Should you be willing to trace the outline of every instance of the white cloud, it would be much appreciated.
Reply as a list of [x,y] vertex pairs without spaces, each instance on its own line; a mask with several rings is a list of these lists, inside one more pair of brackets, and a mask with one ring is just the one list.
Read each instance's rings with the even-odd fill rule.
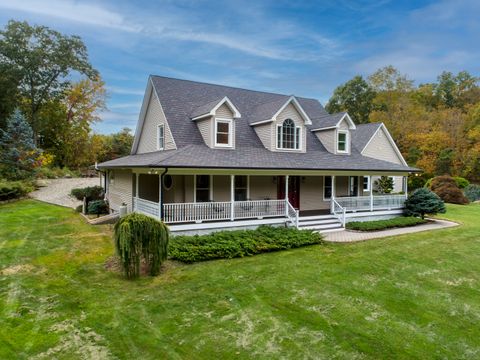
[[13,1],[9,0],[0,0],[0,8],[37,14],[47,16],[55,17],[70,21],[73,21],[86,24],[111,28],[127,31],[138,32],[141,28],[127,23],[122,15],[98,5],[81,2],[54,0],[43,2],[32,0]]
[[127,88],[115,86],[107,86],[107,91],[112,93],[126,95],[139,95],[143,96],[145,92],[146,91],[141,89]]
[[[303,28],[298,28],[295,24],[284,21],[273,21],[268,14],[262,14],[258,8],[255,16],[250,16],[248,20],[250,24],[245,29],[237,28],[234,32],[226,30],[222,25],[220,30],[209,30],[214,28],[213,23],[197,19],[191,14],[187,12],[168,11],[154,14],[140,14],[140,10],[136,12],[138,18],[133,14],[124,14],[94,3],[54,0],[47,1],[40,3],[34,0],[13,1],[9,0],[0,0],[0,8],[31,13],[43,16],[54,17],[69,21],[134,33],[156,39],[162,38],[185,42],[192,42],[208,44],[230,49],[263,58],[279,60],[308,61],[321,61],[327,59],[340,52],[340,48],[335,40],[326,37]],[[307,40],[317,45],[313,48],[304,45],[299,49],[291,49],[291,44],[299,44],[299,33],[303,42]]]

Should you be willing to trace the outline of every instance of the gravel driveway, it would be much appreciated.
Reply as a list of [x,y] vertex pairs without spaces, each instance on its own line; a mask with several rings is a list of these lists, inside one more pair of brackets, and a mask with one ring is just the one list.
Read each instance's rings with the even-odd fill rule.
[[56,179],[46,180],[47,186],[38,189],[29,195],[34,198],[45,202],[73,208],[83,203],[82,202],[70,196],[70,193],[73,188],[82,188],[84,187],[100,185],[100,178],[72,178],[68,179]]

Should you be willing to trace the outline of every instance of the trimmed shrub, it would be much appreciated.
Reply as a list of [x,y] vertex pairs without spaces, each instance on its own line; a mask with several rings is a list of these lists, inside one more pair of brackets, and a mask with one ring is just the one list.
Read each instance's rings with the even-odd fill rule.
[[424,187],[426,183],[428,180],[428,174],[410,174],[408,178],[408,190],[411,192],[419,188]]
[[362,231],[375,231],[393,228],[407,227],[416,225],[426,223],[427,221],[423,219],[415,217],[397,217],[391,219],[371,221],[359,222],[350,222],[345,225],[347,229]]
[[104,196],[104,191],[103,187],[99,186],[92,186],[94,187],[76,188],[72,189],[71,191],[71,195],[75,197],[77,199],[83,202],[83,198],[86,197],[87,201],[88,202],[94,200],[102,200]]
[[88,207],[87,210],[88,214],[96,214],[97,216],[101,214],[108,214],[109,210],[107,202],[103,200],[93,200],[88,203]]
[[170,242],[169,249],[170,258],[188,263],[209,260],[227,258],[227,259],[239,257],[250,256],[261,253],[301,247],[304,246],[323,243],[323,239],[321,234],[307,230],[298,230],[294,228],[262,226],[254,230],[246,230],[222,231],[206,235],[184,236],[174,236]]
[[467,187],[470,183],[468,180],[462,177],[455,177],[453,178],[457,186],[461,189],[463,189]]
[[462,191],[458,187],[456,181],[451,177],[447,175],[439,176],[432,179],[430,189],[434,192],[444,201],[448,203],[461,204],[467,204],[469,201],[464,195]]
[[433,215],[439,213],[445,213],[446,211],[444,203],[442,199],[436,194],[429,190],[425,188],[421,188],[414,191],[408,198],[405,203],[405,209],[406,215],[411,216],[419,216],[424,219],[425,214],[429,214]]
[[82,205],[78,205],[75,209],[76,212],[82,213],[83,209],[83,203]]
[[467,186],[466,186],[464,190],[464,194],[467,199],[471,202],[477,201],[480,200],[480,185],[475,184],[471,184]]
[[132,213],[122,218],[115,224],[114,231],[114,240],[117,255],[120,257],[122,269],[127,278],[131,279],[136,278],[140,275],[140,268],[141,260],[143,259],[147,268],[148,273],[152,276],[158,275],[160,271],[160,266],[167,257],[168,252],[169,234],[168,228],[164,223],[145,215],[136,213]]
[[0,180],[0,201],[4,201],[24,197],[29,193],[35,190],[35,188],[33,184],[29,182],[25,181],[6,181]]

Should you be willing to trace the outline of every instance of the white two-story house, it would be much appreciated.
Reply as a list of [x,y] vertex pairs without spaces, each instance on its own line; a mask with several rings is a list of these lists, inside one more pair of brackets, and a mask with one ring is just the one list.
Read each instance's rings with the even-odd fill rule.
[[[357,125],[347,113],[328,114],[317,100],[289,95],[263,92],[156,76],[151,76],[148,82],[137,126],[131,155],[99,164],[98,168],[106,173],[106,195],[112,211],[116,212],[123,203],[129,211],[141,212],[163,220],[170,225],[172,231],[209,231],[228,228],[254,227],[263,224],[281,224],[318,229],[323,231],[342,228],[346,221],[401,214],[405,198],[408,173],[419,171],[408,166],[385,126],[380,123]],[[389,194],[377,194],[374,183],[381,175],[394,177],[394,191]]]

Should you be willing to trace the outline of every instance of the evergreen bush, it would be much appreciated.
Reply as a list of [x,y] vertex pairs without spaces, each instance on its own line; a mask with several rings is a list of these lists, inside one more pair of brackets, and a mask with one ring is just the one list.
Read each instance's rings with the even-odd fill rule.
[[394,179],[388,176],[381,176],[379,179],[374,182],[378,192],[382,194],[387,194],[391,193],[394,187]]
[[420,216],[423,220],[426,213],[432,215],[439,213],[445,213],[446,211],[444,203],[442,199],[438,195],[431,191],[425,188],[421,188],[414,191],[408,198],[405,203],[405,211],[408,216]]
[[88,214],[96,214],[97,216],[101,214],[108,214],[108,205],[106,201],[102,200],[93,200],[88,203],[88,207],[87,210]]
[[465,197],[471,202],[472,202],[480,200],[480,185],[474,184],[469,184],[469,185],[465,187],[464,192]]
[[462,177],[455,177],[453,178],[457,186],[461,189],[463,189],[467,187],[470,183],[468,180]]
[[99,186],[92,186],[94,187],[76,188],[72,189],[71,191],[71,195],[75,197],[77,199],[83,201],[84,196],[87,200],[87,202],[95,200],[102,200],[104,196],[104,191],[103,187]]
[[132,213],[120,219],[115,225],[114,230],[114,239],[116,251],[121,261],[122,268],[126,277],[130,279],[137,278],[140,274],[140,267],[142,258],[146,265],[148,273],[152,276],[158,275],[160,271],[160,266],[167,257],[168,252],[169,234],[168,228],[164,223],[145,215],[136,213]]
[[18,198],[26,196],[29,193],[35,190],[34,186],[31,182],[25,181],[12,181],[0,180],[0,201],[4,201]]

